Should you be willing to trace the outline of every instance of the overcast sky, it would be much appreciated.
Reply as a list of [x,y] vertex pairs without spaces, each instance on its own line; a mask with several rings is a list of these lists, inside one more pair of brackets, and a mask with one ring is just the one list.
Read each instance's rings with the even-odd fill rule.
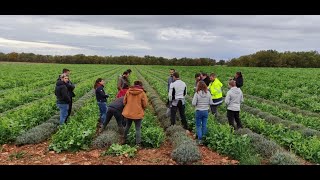
[[125,16],[120,15],[92,16],[88,15],[82,16],[36,16],[21,15],[17,16],[0,16],[0,52],[32,52],[38,54],[65,55],[70,54],[79,54],[109,56],[130,55],[142,56],[146,55],[159,56],[170,58],[192,57],[190,58],[205,57],[217,59],[229,59],[253,53],[260,50],[273,49],[279,51],[300,51],[319,50],[320,36],[320,16],[304,16],[300,15],[294,16],[261,16],[227,15],[223,16],[213,15],[206,16],[195,15],[173,16],[167,15],[151,16],[147,15]]

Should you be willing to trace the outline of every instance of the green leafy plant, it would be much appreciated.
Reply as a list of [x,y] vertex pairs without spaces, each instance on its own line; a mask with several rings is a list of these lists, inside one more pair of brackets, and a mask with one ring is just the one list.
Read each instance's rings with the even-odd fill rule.
[[109,149],[103,152],[102,155],[102,156],[109,155],[118,156],[122,156],[122,155],[126,157],[132,158],[134,157],[136,152],[137,152],[137,149],[134,147],[132,147],[126,144],[124,145],[116,144],[112,144],[109,148]]

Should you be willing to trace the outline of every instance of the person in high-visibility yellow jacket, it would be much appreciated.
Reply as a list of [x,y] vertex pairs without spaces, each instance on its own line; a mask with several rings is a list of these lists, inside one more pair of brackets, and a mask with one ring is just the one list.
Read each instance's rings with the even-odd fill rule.
[[217,111],[217,107],[222,104],[223,100],[222,93],[222,89],[221,89],[223,85],[213,72],[210,75],[210,79],[211,81],[208,87],[209,90],[212,96],[212,100],[214,104],[209,106],[214,116],[217,118],[218,113]]

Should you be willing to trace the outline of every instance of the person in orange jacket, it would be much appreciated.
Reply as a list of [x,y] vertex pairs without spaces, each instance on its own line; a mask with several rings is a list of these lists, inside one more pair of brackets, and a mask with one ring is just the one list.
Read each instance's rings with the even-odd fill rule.
[[127,136],[129,132],[129,130],[133,122],[135,123],[136,135],[136,144],[137,146],[141,146],[141,126],[142,120],[144,117],[144,112],[148,104],[148,101],[147,96],[144,89],[141,81],[135,81],[133,86],[129,88],[124,97],[123,101],[125,106],[123,110],[122,114],[127,122],[126,124],[124,138],[127,144]]

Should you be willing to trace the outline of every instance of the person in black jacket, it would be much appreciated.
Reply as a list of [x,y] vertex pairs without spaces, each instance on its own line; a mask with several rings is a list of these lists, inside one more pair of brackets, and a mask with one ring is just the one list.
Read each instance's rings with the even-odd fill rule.
[[103,131],[110,121],[113,116],[114,116],[116,120],[118,125],[119,131],[122,137],[124,134],[124,128],[126,124],[124,119],[122,115],[122,112],[124,108],[124,102],[123,104],[124,96],[121,97],[116,99],[115,100],[115,101],[109,104],[106,116],[106,121],[104,121],[103,126],[103,127],[100,131],[100,132]]
[[[71,113],[72,109],[73,99],[71,98],[75,97],[75,95],[73,91],[74,91],[75,87],[75,85],[69,80],[71,79],[69,79],[66,85],[68,90],[68,94],[70,98],[70,100],[71,100],[69,104],[68,115],[65,121],[66,123]],[[71,73],[69,69],[64,68],[62,71],[63,74],[69,77],[70,77],[70,73]],[[60,76],[58,79],[59,82],[60,78]]]
[[236,81],[236,86],[237,88],[241,88],[243,85],[243,80],[242,73],[240,72],[236,72],[235,77],[232,79]]
[[97,102],[99,107],[100,114],[100,118],[98,123],[98,127],[106,121],[107,105],[107,99],[109,96],[109,95],[105,93],[104,88],[105,81],[101,78],[98,78],[95,82],[94,86],[96,97]]
[[59,81],[57,81],[55,89],[55,94],[57,98],[57,105],[60,110],[60,125],[61,125],[66,122],[65,121],[68,115],[69,104],[71,100],[69,95],[68,94],[67,83],[69,79],[67,75],[63,74],[62,74]]
[[210,78],[207,73],[201,72],[200,75],[200,80],[204,81],[207,86],[209,86],[209,85],[211,81],[210,82]]

